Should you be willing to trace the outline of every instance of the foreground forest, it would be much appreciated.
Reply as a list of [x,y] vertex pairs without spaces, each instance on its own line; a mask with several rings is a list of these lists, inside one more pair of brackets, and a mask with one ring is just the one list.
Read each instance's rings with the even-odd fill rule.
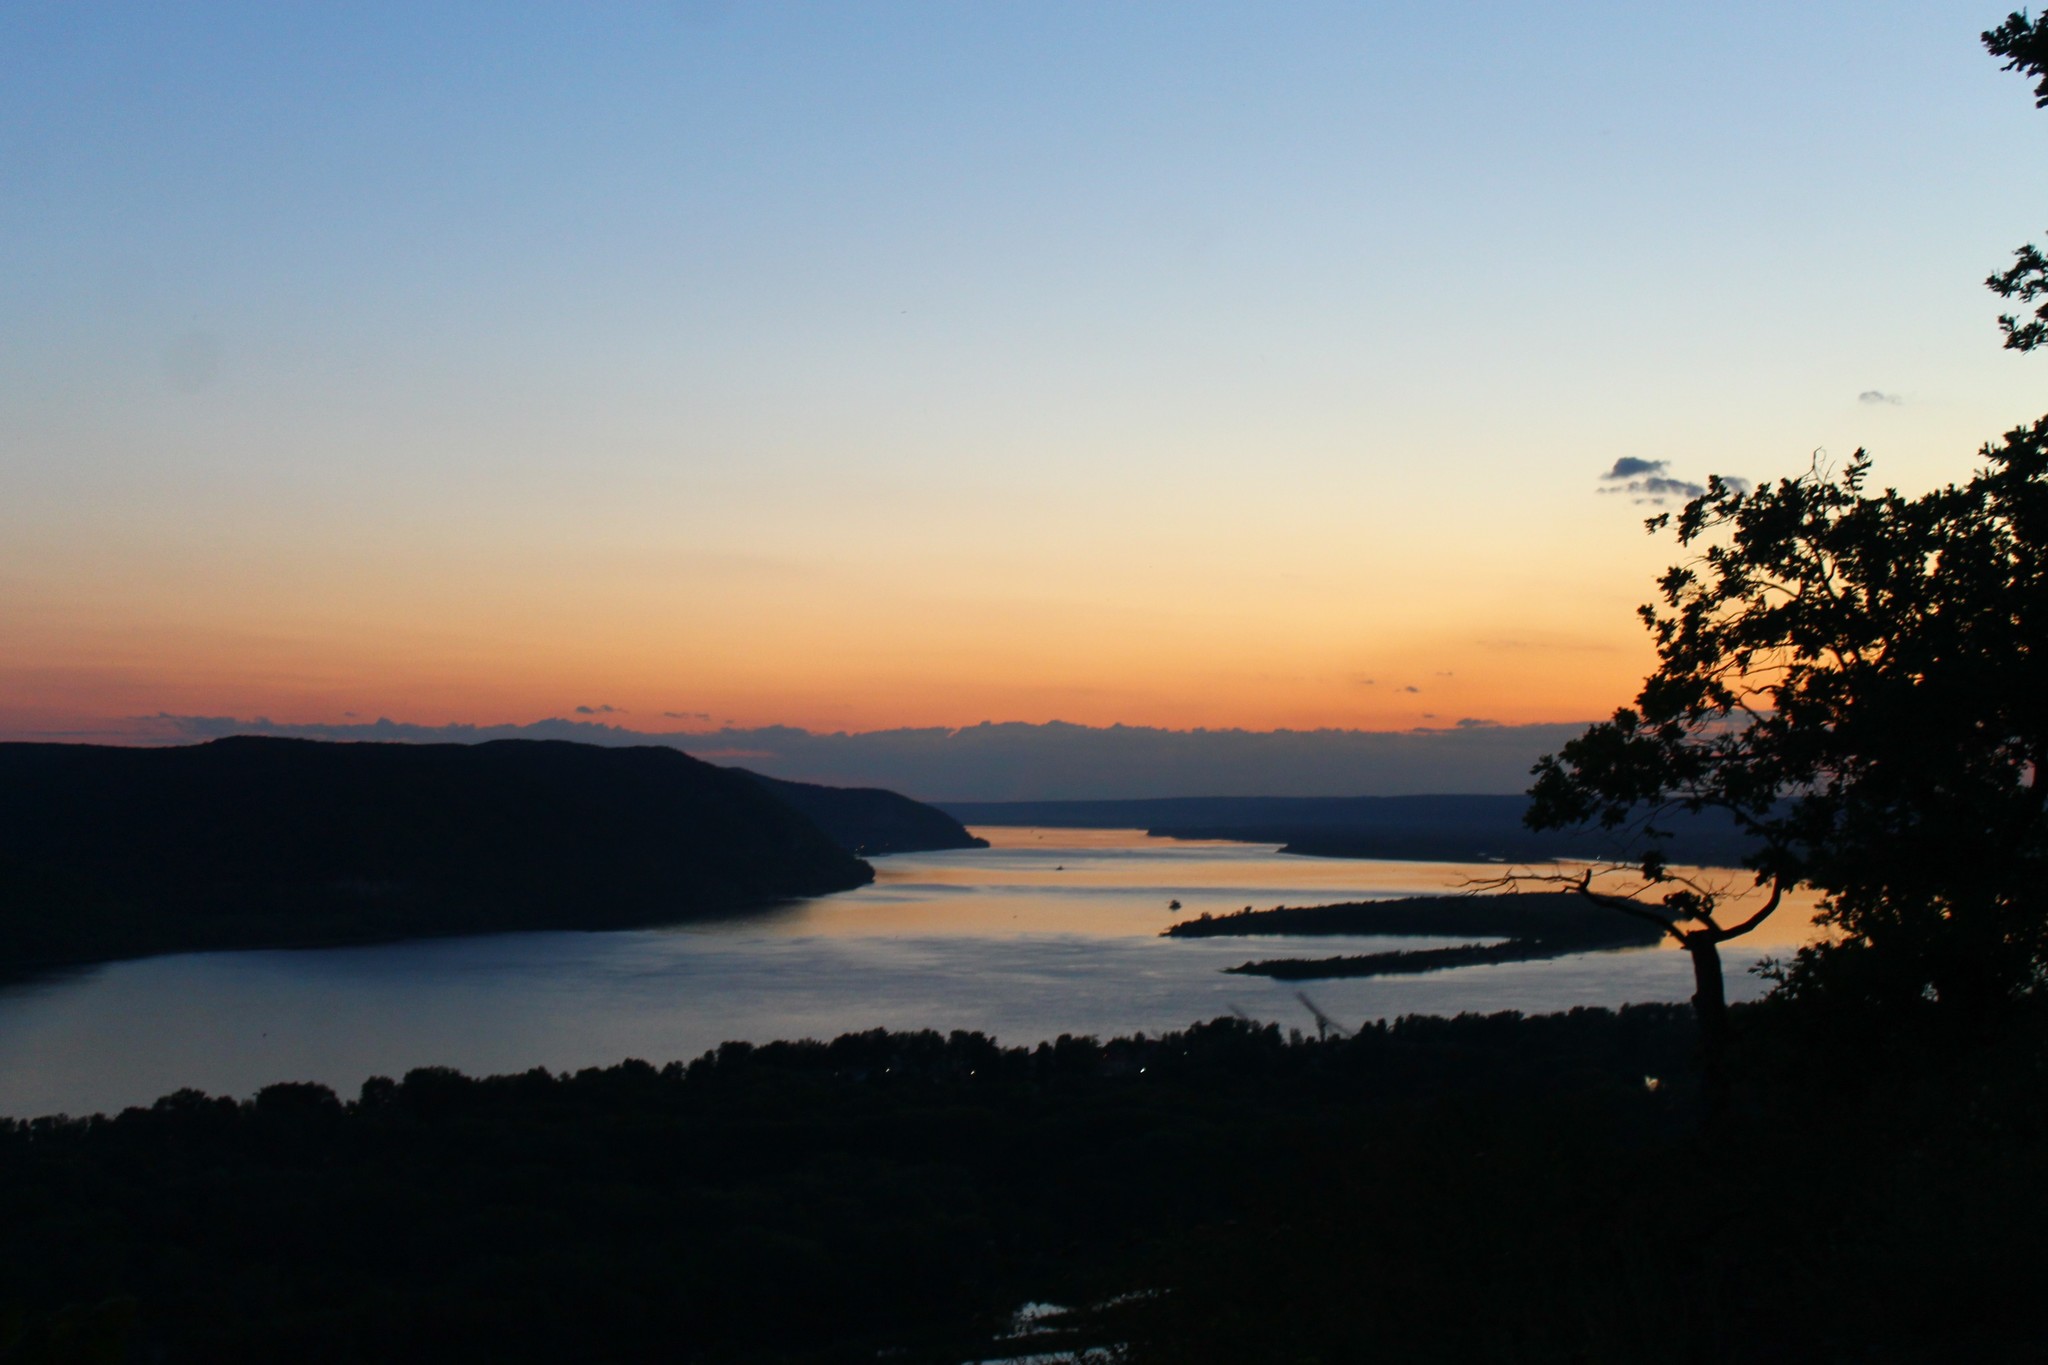
[[[1322,1042],[1226,1019],[1162,1037],[1004,1049],[977,1035],[868,1033],[826,1042],[726,1046],[693,1062],[471,1079],[436,1068],[368,1082],[347,1101],[316,1085],[277,1085],[242,1103],[185,1092],[113,1117],[0,1123],[0,1360],[577,1360],[962,1362],[1098,1346],[1135,1361],[1578,1360],[1898,1360],[2038,1357],[2048,1340],[2034,1306],[2048,1185],[2040,1154],[2048,1134],[2048,1032],[2035,1015],[1990,1038],[1769,1005],[1737,1010],[1738,1094],[1725,1116],[1705,1124],[1688,1070],[1694,1025],[1679,1007],[1405,1020]],[[1046,1321],[1042,1336],[1000,1341],[1012,1310],[1032,1300],[1098,1309]]]

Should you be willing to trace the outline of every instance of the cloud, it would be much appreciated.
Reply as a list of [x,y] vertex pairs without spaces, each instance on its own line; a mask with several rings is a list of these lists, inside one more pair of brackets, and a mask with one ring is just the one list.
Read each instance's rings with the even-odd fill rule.
[[1419,694],[1420,688],[1413,685],[1407,685],[1401,689],[1404,693],[1411,694]]
[[1462,730],[1467,730],[1487,728],[1496,728],[1500,727],[1500,722],[1491,719],[1470,717],[1464,717],[1455,722],[1455,728]]
[[1604,480],[1623,480],[1648,475],[1661,475],[1668,469],[1668,462],[1663,460],[1645,460],[1633,457],[1619,457],[1612,468],[1600,477]]
[[[1664,506],[1674,499],[1693,499],[1707,493],[1707,486],[1670,473],[1668,461],[1621,457],[1598,478],[1605,486],[1597,490],[1604,495],[1627,495],[1637,505]],[[1754,485],[1747,479],[1723,475],[1721,482],[1739,493],[1747,493]]]
[[1902,405],[1904,400],[1899,395],[1887,393],[1880,390],[1872,389],[1861,392],[1858,396],[1858,402],[1867,405]]
[[710,713],[698,711],[691,712],[667,710],[660,713],[664,718],[688,721],[708,723],[713,719]]
[[575,714],[582,715],[625,714],[625,709],[608,704],[604,704],[593,707],[586,705],[575,706]]
[[1663,505],[1672,497],[1693,498],[1704,494],[1706,490],[1704,485],[1673,477],[1656,475],[1598,489],[1601,494],[1629,494],[1637,504]]

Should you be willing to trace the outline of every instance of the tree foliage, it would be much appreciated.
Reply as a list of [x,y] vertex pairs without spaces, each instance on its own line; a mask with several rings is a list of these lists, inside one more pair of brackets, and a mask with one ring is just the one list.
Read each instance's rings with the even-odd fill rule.
[[[2036,107],[2048,107],[2048,16],[2040,21],[2031,20],[2025,13],[2011,13],[2000,26],[1981,35],[1988,52],[2005,60],[2004,69],[2015,70],[2035,79]],[[2048,296],[2048,258],[2031,243],[2018,248],[2011,268],[1988,277],[1985,284],[2003,298],[2029,303]],[[2036,306],[2033,319],[2022,323],[2015,314],[1999,318],[2008,348],[2028,352],[2048,341],[2048,301]]]
[[1632,706],[1538,764],[1530,821],[1544,827],[1643,820],[1654,836],[1657,816],[1673,810],[1728,812],[1756,841],[1750,862],[1761,882],[1811,885],[1825,892],[1821,920],[1839,931],[1839,942],[1804,950],[1789,971],[1795,989],[1852,983],[1859,994],[1989,1004],[2034,988],[2048,959],[2048,830],[2039,775],[2048,759],[2048,662],[2042,647],[2048,608],[2048,418],[1983,451],[1985,465],[1968,481],[1915,498],[1867,491],[1870,463],[1862,450],[1839,472],[1823,468],[1748,492],[1717,480],[1674,519],[1678,542],[1701,552],[1662,577],[1659,603],[1642,608],[1661,661]]
[[[1722,811],[1754,840],[1748,864],[1776,892],[1803,883],[1823,892],[1820,921],[1838,932],[1776,973],[1792,993],[1885,1002],[1942,1001],[1974,1014],[2038,990],[2048,969],[2048,826],[2042,781],[2048,753],[2048,417],[1984,447],[1974,476],[1917,497],[1869,490],[1871,462],[1862,449],[1839,471],[1817,461],[1805,475],[1751,490],[1716,478],[1676,516],[1650,519],[1696,555],[1659,581],[1660,601],[1641,608],[1660,660],[1635,702],[1537,765],[1528,822],[1539,828],[1638,823],[1649,840],[1641,871],[1649,886],[1668,884],[1656,821],[1674,811]],[[2016,13],[1981,38],[2006,67],[2036,78],[2036,106],[2048,108],[2048,24]],[[1742,931],[1716,923],[1713,897],[1685,886],[1665,897],[1663,919],[1695,955],[1705,1000],[1712,945]],[[2022,303],[2048,296],[2048,258],[2030,244],[1989,287]],[[2002,317],[2007,347],[2027,351],[2048,341],[2048,301],[2030,322]]]

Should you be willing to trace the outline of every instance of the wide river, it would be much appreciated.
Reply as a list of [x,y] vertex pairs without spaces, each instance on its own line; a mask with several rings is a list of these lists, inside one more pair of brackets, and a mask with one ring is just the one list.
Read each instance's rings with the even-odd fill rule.
[[[1233,1012],[1308,1030],[1314,1022],[1292,983],[1222,972],[1250,958],[1354,953],[1437,942],[1417,939],[1160,938],[1171,920],[1200,913],[1446,892],[1500,869],[1452,864],[1299,858],[1260,845],[1148,839],[1139,831],[986,828],[993,848],[879,858],[873,886],[723,921],[630,932],[518,933],[342,948],[182,954],[72,969],[0,986],[0,1116],[114,1111],[186,1086],[239,1097],[278,1080],[318,1080],[351,1097],[365,1078],[438,1064],[477,1074],[691,1058],[724,1041],[832,1036],[875,1027],[979,1030],[1016,1045],[1068,1034],[1155,1033]],[[1691,993],[1689,962],[1676,949],[1645,949],[1408,976],[1305,982],[1313,1002],[1346,1024],[1399,1015],[1683,1000]],[[1759,955],[1785,952],[1809,933],[1804,916],[1780,911],[1781,923],[1725,949],[1731,998],[1751,998],[1763,987],[1743,970]]]

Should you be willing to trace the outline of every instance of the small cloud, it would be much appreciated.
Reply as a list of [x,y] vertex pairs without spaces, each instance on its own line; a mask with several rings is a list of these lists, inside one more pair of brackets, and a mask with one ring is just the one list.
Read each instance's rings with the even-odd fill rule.
[[708,723],[713,719],[710,713],[698,711],[690,712],[669,710],[661,713],[664,718],[678,720]]
[[1456,720],[1454,729],[1465,730],[1491,728],[1499,728],[1500,722],[1486,718],[1467,717]]
[[344,718],[353,719],[358,717],[358,713],[352,710],[347,710],[342,713]]
[[1600,477],[1604,480],[1624,480],[1649,475],[1661,475],[1668,469],[1668,462],[1663,460],[1645,460],[1633,457],[1621,457],[1616,460],[1612,468]]
[[1404,693],[1413,694],[1419,694],[1420,688],[1413,685],[1408,685],[1401,689]]
[[607,704],[603,704],[595,707],[584,705],[580,705],[575,708],[575,714],[584,715],[624,714],[626,709]]
[[1678,496],[1689,498],[1702,495],[1706,490],[1704,485],[1681,479],[1664,476],[1654,476],[1646,478],[1631,480],[1623,484],[1600,489],[1603,494],[1632,494],[1637,502],[1662,504],[1667,498]]
[[1667,461],[1623,457],[1616,460],[1613,466],[1599,477],[1604,486],[1597,490],[1604,495],[1627,495],[1638,505],[1664,506],[1673,498],[1691,499],[1704,495],[1706,486],[1669,474]]
[[1355,685],[1363,687],[1370,687],[1376,685],[1376,680],[1368,677],[1354,677],[1353,681]]
[[1862,391],[1858,396],[1858,402],[1867,405],[1903,405],[1903,400],[1901,396],[1874,389]]

